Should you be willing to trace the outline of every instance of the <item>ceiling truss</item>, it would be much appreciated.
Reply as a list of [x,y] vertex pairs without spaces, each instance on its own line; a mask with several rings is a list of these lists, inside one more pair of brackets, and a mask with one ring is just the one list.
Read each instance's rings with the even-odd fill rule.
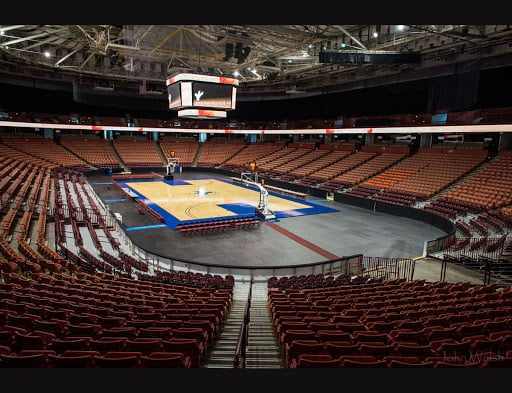
[[[402,67],[394,65],[319,64],[318,54],[321,49],[334,50],[416,52],[422,54],[423,64],[407,66],[421,68],[434,59],[445,58],[448,62],[468,57],[468,51],[479,57],[492,55],[494,47],[505,46],[512,41],[512,32],[507,25],[212,25],[0,25],[0,47],[1,61],[23,65],[63,70],[72,78],[73,73],[81,78],[102,79],[114,83],[145,80],[164,91],[166,78],[171,74],[180,71],[204,72],[239,77],[245,91],[285,91],[298,86],[303,91],[329,86],[336,80],[340,81],[388,73],[400,73]],[[227,53],[230,47],[235,53]],[[241,48],[246,56],[239,54]]]

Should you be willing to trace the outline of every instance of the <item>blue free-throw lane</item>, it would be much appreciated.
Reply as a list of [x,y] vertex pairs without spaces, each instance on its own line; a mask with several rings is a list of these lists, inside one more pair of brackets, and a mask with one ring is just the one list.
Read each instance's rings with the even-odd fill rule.
[[[128,182],[117,182],[123,188],[128,188],[138,199],[164,218],[165,224],[175,230],[178,224],[209,221],[213,218],[205,219],[179,220],[163,208],[132,188],[129,183],[144,182],[162,182],[172,186],[190,185],[190,183],[183,179],[165,180],[131,180]],[[340,210],[320,205],[304,200],[290,197],[273,192],[269,192],[270,195],[309,206],[306,208],[274,212],[277,219],[282,218],[292,217],[315,214],[319,214],[339,211]],[[240,217],[249,217],[255,215],[254,206],[244,203],[232,203],[230,204],[219,204],[219,206],[234,213],[233,215],[216,217],[215,219],[233,218]],[[223,182],[234,186],[251,189],[257,191],[254,187],[231,182],[231,181],[222,179],[201,177],[197,179],[193,178],[187,180],[202,180],[209,179]],[[149,229],[149,227],[138,227],[141,229]]]

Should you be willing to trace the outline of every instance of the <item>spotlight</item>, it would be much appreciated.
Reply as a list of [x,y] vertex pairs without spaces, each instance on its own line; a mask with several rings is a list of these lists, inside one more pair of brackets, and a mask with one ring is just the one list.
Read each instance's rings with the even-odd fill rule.
[[48,58],[51,56],[50,52],[49,51],[45,51],[44,54],[45,57]]
[[398,25],[397,28],[399,31],[403,31],[405,27],[404,25]]

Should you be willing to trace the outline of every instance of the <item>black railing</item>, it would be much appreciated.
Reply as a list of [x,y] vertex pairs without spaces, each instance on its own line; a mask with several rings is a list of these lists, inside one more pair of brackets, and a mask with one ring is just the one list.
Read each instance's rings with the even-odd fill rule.
[[402,279],[409,281],[413,280],[415,265],[415,260],[410,258],[405,258],[373,257],[365,256],[363,259],[364,275],[372,279],[383,279],[385,280]]
[[246,360],[246,350],[248,342],[249,334],[250,313],[252,294],[252,284],[253,282],[251,278],[248,297],[247,303],[245,309],[243,321],[240,331],[236,347],[233,368],[245,368]]

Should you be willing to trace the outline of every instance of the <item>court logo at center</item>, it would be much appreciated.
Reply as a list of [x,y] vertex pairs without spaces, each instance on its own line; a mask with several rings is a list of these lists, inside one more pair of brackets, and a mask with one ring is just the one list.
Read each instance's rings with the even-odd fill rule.
[[208,191],[206,191],[204,187],[200,187],[199,190],[195,191],[192,192],[192,194],[198,195],[202,197],[203,196],[205,196],[209,194],[214,194],[214,192]]

